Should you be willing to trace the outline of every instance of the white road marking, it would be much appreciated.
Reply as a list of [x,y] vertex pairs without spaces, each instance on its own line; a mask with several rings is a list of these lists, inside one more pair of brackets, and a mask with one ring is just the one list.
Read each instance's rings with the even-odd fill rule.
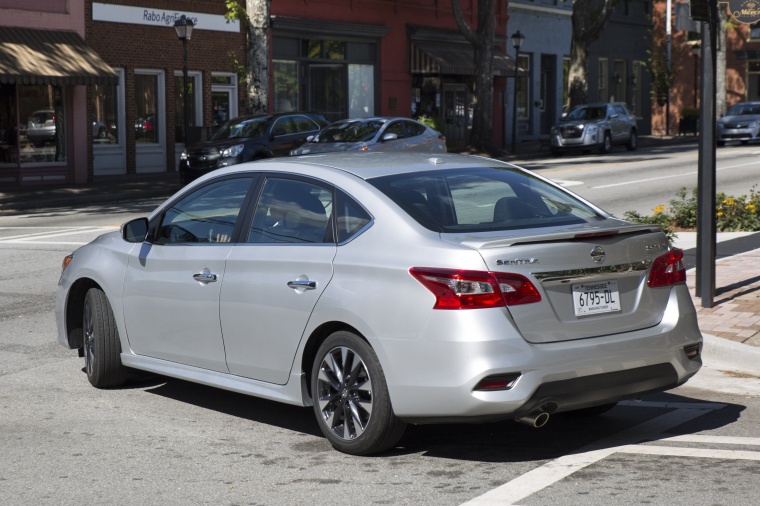
[[687,455],[688,448],[673,448],[648,445],[637,445],[643,440],[658,440],[658,435],[672,428],[726,406],[715,403],[650,403],[626,403],[626,405],[669,408],[674,410],[621,432],[595,442],[573,453],[551,461],[503,485],[465,503],[461,506],[502,506],[514,504],[588,466],[616,453],[626,453],[687,456],[695,457],[723,455],[715,458],[728,458],[760,460],[760,452],[743,452],[706,450],[694,451]]
[[569,187],[581,185],[586,184],[582,181],[564,180],[552,180],[556,183],[559,184],[564,187]]
[[629,454],[648,455],[683,457],[710,458],[718,459],[749,460],[760,461],[760,452],[752,451],[727,450],[711,449],[686,448],[682,447],[666,447],[646,445],[640,446],[633,446],[622,447],[617,452]]
[[104,233],[114,231],[120,228],[116,226],[88,226],[86,227],[0,227],[0,230],[20,230],[27,229],[44,231],[33,232],[8,236],[4,237],[0,237],[0,244],[54,244],[81,245],[86,244],[90,241],[63,241],[49,240],[59,237],[75,235],[92,235],[93,238]]
[[[642,183],[647,182],[656,181],[685,176],[698,175],[698,171],[691,171],[693,172],[688,172],[653,178],[644,179],[612,184],[592,187],[594,189],[601,189]],[[720,171],[743,167],[758,164],[759,162],[751,162],[749,163],[717,168],[715,172]]]

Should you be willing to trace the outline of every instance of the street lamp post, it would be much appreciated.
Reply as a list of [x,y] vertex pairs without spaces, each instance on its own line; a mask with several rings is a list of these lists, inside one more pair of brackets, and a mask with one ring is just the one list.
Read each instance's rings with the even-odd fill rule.
[[514,66],[515,70],[514,75],[513,111],[512,132],[512,154],[516,154],[517,122],[517,118],[518,110],[517,106],[518,88],[518,64],[520,47],[525,39],[525,36],[518,31],[511,36],[512,45],[515,49],[515,59]]
[[183,142],[187,147],[187,134],[189,122],[189,104],[188,100],[189,90],[188,67],[187,56],[187,42],[190,40],[194,25],[193,21],[184,15],[175,21],[174,25],[178,38],[182,41],[183,45],[183,107],[184,111],[183,116]]
[[694,44],[691,48],[691,52],[694,57],[694,107],[696,110],[698,103],[698,59],[700,55],[701,49],[699,44]]

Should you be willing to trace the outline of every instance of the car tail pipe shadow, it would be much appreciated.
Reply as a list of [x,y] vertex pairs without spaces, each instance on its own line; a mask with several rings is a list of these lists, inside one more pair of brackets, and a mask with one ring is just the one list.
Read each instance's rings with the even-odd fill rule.
[[544,401],[526,415],[515,419],[516,422],[527,425],[534,428],[542,428],[549,420],[550,416],[558,407],[557,403],[553,401]]

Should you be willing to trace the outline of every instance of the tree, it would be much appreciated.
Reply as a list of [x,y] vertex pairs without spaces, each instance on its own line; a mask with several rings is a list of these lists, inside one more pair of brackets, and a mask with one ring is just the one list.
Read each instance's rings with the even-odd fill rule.
[[472,146],[481,149],[490,149],[493,145],[493,71],[492,67],[494,42],[494,37],[496,30],[496,19],[495,10],[498,0],[477,0],[477,25],[474,29],[469,25],[462,12],[459,0],[451,0],[452,8],[456,22],[464,36],[474,48],[475,56],[475,79],[473,93],[475,100],[475,107],[473,117],[473,125],[470,142]]
[[271,0],[245,0],[245,9],[235,0],[226,0],[227,11],[226,18],[240,20],[246,31],[246,64],[243,68],[245,72],[246,94],[246,111],[251,114],[268,112],[269,96],[269,39]]
[[598,40],[620,1],[621,0],[573,0],[572,27],[571,50],[569,76],[569,104],[570,108],[587,102],[588,88],[588,81],[586,65],[590,46]]

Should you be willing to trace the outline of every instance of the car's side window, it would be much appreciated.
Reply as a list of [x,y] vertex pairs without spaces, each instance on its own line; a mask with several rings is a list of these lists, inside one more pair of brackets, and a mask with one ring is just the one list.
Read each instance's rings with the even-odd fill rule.
[[343,243],[362,231],[364,228],[372,219],[368,212],[349,196],[338,190],[336,208],[337,226],[338,242]]
[[314,121],[308,117],[303,115],[292,116],[291,119],[295,127],[296,132],[300,133],[307,132],[313,132],[315,133],[321,129],[319,125]]
[[286,135],[294,133],[294,128],[291,122],[290,117],[285,116],[276,119],[272,127],[272,136],[278,136]]
[[422,134],[425,130],[425,125],[419,124],[409,121],[405,122],[410,136],[417,136]]
[[218,181],[204,186],[173,204],[164,213],[155,237],[155,244],[202,243],[227,243],[232,240],[233,231],[252,180],[251,178],[235,178]]
[[404,122],[401,121],[397,121],[388,126],[384,133],[385,134],[392,133],[396,134],[398,139],[401,139],[407,137],[406,130],[404,126]]
[[280,178],[268,178],[265,183],[255,209],[251,227],[247,239],[249,243],[317,243],[334,242],[330,220],[333,205],[333,194],[330,189],[303,181]]

